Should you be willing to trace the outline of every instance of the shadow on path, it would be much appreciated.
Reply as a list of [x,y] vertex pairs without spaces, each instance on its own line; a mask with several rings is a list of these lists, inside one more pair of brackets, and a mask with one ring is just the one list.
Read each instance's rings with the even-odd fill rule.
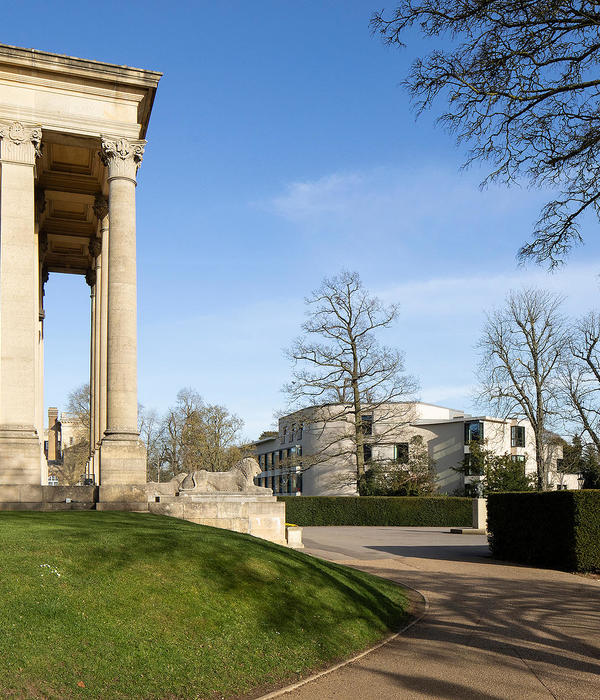
[[[595,581],[566,573],[513,565],[491,559],[484,542],[440,544],[441,533],[411,531],[404,535],[400,527],[388,532],[378,531],[372,543],[368,544],[369,532],[355,532],[344,539],[344,532],[314,533],[314,542],[318,541],[318,556],[327,556],[339,561],[341,550],[344,563],[408,585],[422,592],[429,600],[430,610],[425,618],[391,643],[358,661],[292,693],[292,698],[428,698],[547,698],[600,699],[600,585]],[[369,550],[374,553],[373,559],[366,560]],[[340,692],[340,688],[352,688],[352,692]],[[306,539],[313,540],[312,529]],[[353,550],[357,557],[349,560]]]

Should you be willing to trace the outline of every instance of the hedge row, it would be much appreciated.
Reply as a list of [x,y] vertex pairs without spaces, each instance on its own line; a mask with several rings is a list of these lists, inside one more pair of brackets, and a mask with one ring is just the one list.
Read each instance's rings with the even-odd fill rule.
[[571,571],[600,571],[600,490],[580,490],[533,493],[506,493],[490,494],[488,498],[488,526],[490,546],[493,554],[497,558],[546,567],[563,569]]
[[286,521],[301,526],[466,526],[470,526],[472,522],[472,500],[468,498],[448,497],[302,497],[279,497],[279,500],[286,503]]

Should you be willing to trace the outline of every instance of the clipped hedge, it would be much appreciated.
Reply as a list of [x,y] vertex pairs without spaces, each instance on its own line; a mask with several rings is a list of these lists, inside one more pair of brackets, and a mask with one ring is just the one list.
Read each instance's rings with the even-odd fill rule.
[[279,497],[278,500],[286,502],[286,521],[301,526],[472,526],[472,500],[468,498],[450,497],[321,497],[300,496],[302,497]]
[[490,547],[493,555],[498,558],[545,567],[584,572],[591,571],[600,571],[600,490],[580,490],[576,491],[559,491],[535,493],[506,493],[490,494],[488,498],[488,526]]

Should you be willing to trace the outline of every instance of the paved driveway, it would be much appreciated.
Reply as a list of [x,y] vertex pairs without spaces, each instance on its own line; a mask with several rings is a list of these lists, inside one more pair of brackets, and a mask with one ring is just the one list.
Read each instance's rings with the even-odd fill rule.
[[491,559],[484,536],[453,535],[441,528],[399,528],[321,527],[303,529],[306,552],[411,585],[426,596],[430,607],[424,619],[395,640],[358,661],[285,695],[296,700],[420,698],[488,698],[498,700],[517,698],[573,698],[600,700],[600,582],[566,573],[505,564]]

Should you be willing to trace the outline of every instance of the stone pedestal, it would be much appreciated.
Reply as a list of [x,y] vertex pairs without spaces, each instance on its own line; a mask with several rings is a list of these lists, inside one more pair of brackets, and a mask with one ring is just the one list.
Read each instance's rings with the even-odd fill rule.
[[0,427],[0,485],[18,485],[25,484],[40,485],[40,466],[41,444],[36,431],[32,427],[9,425]]
[[155,494],[155,490],[149,485],[148,495],[149,499],[148,508],[152,513],[180,518],[195,523],[252,535],[273,542],[286,545],[285,528],[285,504],[277,501],[276,496],[241,493],[212,493],[188,495],[170,496]]
[[304,548],[302,540],[302,527],[294,526],[287,526],[286,529],[286,535],[287,543],[288,547],[295,549],[299,549]]
[[487,502],[485,498],[477,498],[473,500],[473,528],[486,531],[487,527]]
[[147,510],[146,479],[146,451],[143,445],[136,439],[123,440],[110,437],[105,437],[101,444],[100,455],[101,484],[99,488],[99,499],[96,510]]

